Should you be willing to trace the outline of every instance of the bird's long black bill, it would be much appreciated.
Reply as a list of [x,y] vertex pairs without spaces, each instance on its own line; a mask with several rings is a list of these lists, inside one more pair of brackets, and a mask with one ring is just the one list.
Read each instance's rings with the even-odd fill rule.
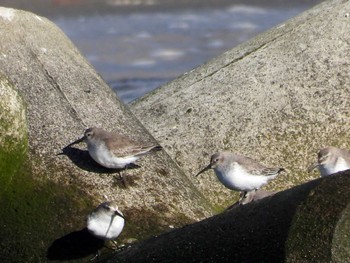
[[125,220],[125,218],[120,212],[116,211],[115,210],[114,214],[119,216]]
[[64,148],[72,147],[71,146],[79,143],[84,141],[85,140],[85,136],[71,143]]
[[307,170],[308,172],[309,173],[313,171],[313,170],[319,166],[319,164],[317,163],[313,163],[313,164],[309,166]]
[[210,163],[208,166],[203,169],[198,173],[194,176],[196,177],[202,173],[212,168]]

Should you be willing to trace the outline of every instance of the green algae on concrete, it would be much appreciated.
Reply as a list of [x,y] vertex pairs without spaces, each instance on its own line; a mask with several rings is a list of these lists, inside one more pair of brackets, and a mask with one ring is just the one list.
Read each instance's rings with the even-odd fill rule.
[[[89,205],[87,201],[83,199],[75,187],[64,187],[44,179],[38,180],[38,176],[33,177],[33,159],[29,158],[25,106],[21,98],[10,81],[0,74],[0,195],[0,261],[5,262],[45,262],[47,249],[54,240],[76,229],[72,226],[74,222],[73,218],[83,226],[84,218],[80,220],[77,215]],[[51,167],[46,173],[50,174]],[[39,178],[46,178],[46,175]]]
[[14,88],[12,83],[11,83],[4,77],[0,74],[0,152],[0,174],[3,187],[5,187],[10,181],[12,177],[16,172],[25,158],[28,146],[27,139],[27,132],[25,116],[25,111],[22,99]]
[[332,242],[332,258],[333,262],[344,262],[344,259],[350,259],[350,207],[350,203],[349,203],[339,220],[335,230],[334,236]]
[[75,228],[74,220],[82,222],[80,228],[84,227],[84,218],[79,219],[78,215],[80,211],[88,206],[88,202],[84,199],[80,199],[79,191],[73,187],[63,187],[52,182],[35,180],[31,171],[31,166],[29,162],[24,162],[5,189],[1,189],[0,200],[0,224],[5,227],[0,229],[0,257],[7,259],[12,262],[46,262],[46,253],[52,242],[61,237],[79,229]]
[[[340,173],[344,175],[334,180],[335,175],[329,176],[310,192],[308,196],[298,208],[291,224],[286,244],[286,256],[287,262],[315,261],[322,262],[332,262],[336,258],[336,262],[348,262],[349,258],[348,246],[349,242],[348,235],[349,223],[344,219],[349,219],[350,199],[349,184],[350,186],[350,175],[347,170],[346,172]],[[342,253],[334,253],[334,251],[340,252]]]

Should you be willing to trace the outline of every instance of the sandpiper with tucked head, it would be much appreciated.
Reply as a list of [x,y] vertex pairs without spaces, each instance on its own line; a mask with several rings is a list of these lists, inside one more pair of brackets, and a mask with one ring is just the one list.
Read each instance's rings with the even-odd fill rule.
[[243,191],[244,193],[243,198],[250,191],[258,189],[276,177],[280,172],[284,170],[283,168],[269,168],[248,157],[228,152],[219,152],[211,156],[210,164],[200,171],[196,176],[210,169],[214,169],[215,174],[221,183],[229,189],[239,191]]
[[163,148],[159,145],[149,144],[142,144],[134,141],[123,135],[106,131],[100,128],[93,127],[86,130],[83,137],[71,143],[65,147],[69,147],[73,145],[84,141],[87,145],[90,156],[98,163],[102,166],[109,168],[120,169],[127,168],[128,165],[133,163],[139,159],[140,157],[149,153],[161,150]]
[[316,168],[318,168],[319,172],[320,172],[321,176],[325,176],[336,173],[342,171],[350,169],[350,152],[344,149],[342,149],[335,147],[325,147],[318,152],[318,161],[315,163],[309,166],[308,171],[309,172],[310,172]]
[[87,220],[87,228],[90,233],[96,237],[105,240],[113,240],[117,238],[120,234],[124,226],[125,219],[123,215],[120,211],[115,201],[111,201],[107,202],[102,202],[97,208],[88,215]]

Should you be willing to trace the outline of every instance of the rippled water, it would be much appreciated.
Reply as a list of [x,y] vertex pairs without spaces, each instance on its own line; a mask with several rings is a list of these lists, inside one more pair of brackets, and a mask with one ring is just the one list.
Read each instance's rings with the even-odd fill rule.
[[212,58],[261,32],[266,30],[298,14],[307,7],[302,7],[290,9],[276,9],[245,6],[241,5],[223,9],[211,9],[187,10],[172,12],[153,12],[96,16],[65,17],[57,18],[54,21],[72,40],[106,81],[116,92],[124,102],[128,102],[143,95],[153,89]]

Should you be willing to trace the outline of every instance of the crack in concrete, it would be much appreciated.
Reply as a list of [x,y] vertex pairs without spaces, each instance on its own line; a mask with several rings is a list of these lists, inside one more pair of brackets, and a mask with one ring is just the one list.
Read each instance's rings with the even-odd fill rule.
[[38,60],[42,67],[44,71],[44,73],[46,77],[54,88],[59,92],[64,99],[66,101],[67,101],[69,106],[71,115],[76,119],[80,121],[84,126],[85,127],[87,127],[83,120],[80,118],[78,113],[71,102],[70,101],[60,86],[54,78],[44,66],[40,61],[39,58]]

